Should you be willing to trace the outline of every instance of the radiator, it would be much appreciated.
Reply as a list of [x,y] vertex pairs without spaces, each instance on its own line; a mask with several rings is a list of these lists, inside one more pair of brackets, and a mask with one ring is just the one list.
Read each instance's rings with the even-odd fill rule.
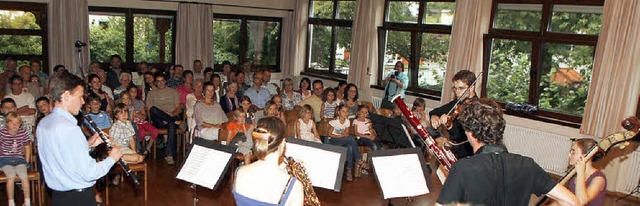
[[510,153],[514,153],[533,158],[536,163],[542,167],[546,171],[558,175],[563,175],[568,165],[568,156],[571,146],[571,141],[569,137],[564,136],[531,129],[512,125],[507,125],[505,129],[504,138],[504,142]]
[[[621,189],[623,193],[629,193],[635,190],[639,183],[640,179],[640,152],[636,150],[627,156],[628,159],[624,160],[625,164],[629,164],[628,168],[628,172],[626,176],[626,177],[630,178],[628,180],[624,182]],[[636,197],[640,196],[638,193],[640,191],[636,191],[635,195]]]
[[375,108],[380,108],[381,106],[382,98],[380,97],[373,96],[372,98],[372,102]]

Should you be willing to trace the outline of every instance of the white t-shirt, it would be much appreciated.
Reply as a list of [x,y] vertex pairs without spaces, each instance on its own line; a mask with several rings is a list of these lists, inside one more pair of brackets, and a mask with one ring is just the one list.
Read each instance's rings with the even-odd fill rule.
[[369,130],[370,125],[371,123],[369,119],[365,119],[365,121],[359,121],[358,119],[354,119],[353,121],[353,125],[355,125],[355,128],[358,133],[363,134],[371,134],[371,132]]
[[350,126],[350,122],[347,118],[344,122],[345,123],[340,123],[339,119],[334,119],[329,122],[329,125],[333,127],[334,129],[332,133],[334,135],[340,135]]
[[[15,95],[11,93],[9,93],[4,97],[7,98],[12,98],[16,103],[16,107],[19,108],[24,107],[22,106],[27,106],[32,109],[36,109],[34,96],[28,92],[23,92],[19,95]],[[35,125],[35,113],[34,115],[22,116],[21,117],[24,123],[31,125]]]

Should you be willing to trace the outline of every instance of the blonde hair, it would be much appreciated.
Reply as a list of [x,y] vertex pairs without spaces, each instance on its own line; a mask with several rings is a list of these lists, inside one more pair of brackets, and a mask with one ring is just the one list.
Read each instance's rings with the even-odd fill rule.
[[298,114],[299,116],[299,118],[303,118],[306,113],[309,112],[313,113],[313,108],[308,104],[304,104],[306,105],[303,105]]
[[237,121],[238,117],[246,116],[246,112],[243,108],[239,108],[235,110],[230,112],[231,118],[232,116],[233,121]]
[[17,121],[21,123],[22,125],[22,121],[21,117],[14,112],[9,112],[6,116],[6,122],[12,121],[11,122]]
[[[269,154],[277,151],[279,147],[284,140],[285,130],[285,126],[283,122],[279,118],[275,117],[264,117],[257,122],[256,130],[252,136],[254,142],[254,146],[253,151],[256,156],[259,160],[263,160]],[[264,139],[258,136],[262,133],[263,134],[268,133],[268,138]],[[255,132],[257,131],[264,131],[262,132]]]

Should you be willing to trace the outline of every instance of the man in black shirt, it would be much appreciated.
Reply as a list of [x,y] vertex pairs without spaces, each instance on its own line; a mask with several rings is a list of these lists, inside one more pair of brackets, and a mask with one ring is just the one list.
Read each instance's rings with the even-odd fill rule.
[[[454,107],[460,98],[464,99],[459,103],[463,103],[465,99],[476,99],[475,86],[472,86],[464,97],[461,95],[476,81],[476,77],[474,73],[468,70],[461,70],[454,75],[453,80],[453,90],[455,94],[455,99],[440,107],[436,108],[429,112],[430,120],[433,128],[436,129],[446,122],[450,117],[448,113]],[[460,159],[474,154],[473,153],[471,146],[468,142],[467,138],[461,125],[457,119],[454,119],[451,127],[446,128],[449,135],[449,139],[453,144],[451,151],[453,152],[457,159]],[[443,136],[435,139],[440,144],[445,141]]]
[[576,205],[579,201],[573,194],[563,186],[558,184],[539,166],[530,158],[507,152],[506,148],[502,143],[504,130],[506,123],[498,106],[494,101],[481,99],[473,101],[465,105],[461,112],[459,119],[474,151],[475,155],[457,161],[453,166],[444,184],[437,201],[438,204],[467,203],[474,205],[494,205],[499,206],[528,205],[532,193],[539,196],[545,194],[563,205]]

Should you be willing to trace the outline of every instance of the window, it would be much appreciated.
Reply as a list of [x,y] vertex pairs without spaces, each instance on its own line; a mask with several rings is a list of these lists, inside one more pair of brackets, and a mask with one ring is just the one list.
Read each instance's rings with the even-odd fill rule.
[[585,106],[591,77],[596,44],[601,25],[603,1],[590,1],[581,5],[576,5],[575,1],[556,1],[552,4],[548,1],[530,1],[526,4],[506,3],[499,0],[494,6],[494,17],[489,34],[485,35],[485,61],[485,83],[482,95],[502,103],[514,102],[519,103],[525,103],[538,106],[539,110],[535,115],[527,115],[531,118],[577,127],[581,121]]
[[235,65],[239,65],[245,62],[252,62],[252,70],[259,69],[269,69],[272,71],[280,71],[279,67],[281,30],[282,19],[269,17],[242,16],[222,14],[214,14],[213,25],[214,58],[215,68],[221,70],[223,61],[229,61]]
[[[17,60],[18,66],[29,65],[30,60],[38,60],[42,61],[42,68],[48,68],[47,48],[47,40],[46,4],[28,3],[18,3],[8,2],[0,4],[0,71],[6,71],[6,58],[11,57]],[[49,70],[45,69],[43,71],[47,72]]]
[[349,72],[352,32],[352,23],[355,12],[355,0],[346,1],[340,0],[314,0],[310,3],[309,16],[309,26],[307,60],[306,71],[312,73],[317,73],[344,79],[346,79]]
[[171,11],[126,9],[95,7],[89,8],[90,40],[90,56],[91,60],[105,63],[110,61],[109,56],[116,54],[121,56],[124,64],[130,66],[134,63],[147,62],[153,64],[160,64],[173,62],[173,53],[175,28],[174,27],[175,12]]
[[420,93],[432,99],[439,99],[442,90],[449,47],[450,37],[455,9],[455,0],[422,0],[411,1],[387,0],[384,24],[379,30],[379,34],[381,42],[381,60],[378,72],[378,84],[383,87],[382,82],[393,70],[396,62],[402,61],[409,78],[408,90]]

